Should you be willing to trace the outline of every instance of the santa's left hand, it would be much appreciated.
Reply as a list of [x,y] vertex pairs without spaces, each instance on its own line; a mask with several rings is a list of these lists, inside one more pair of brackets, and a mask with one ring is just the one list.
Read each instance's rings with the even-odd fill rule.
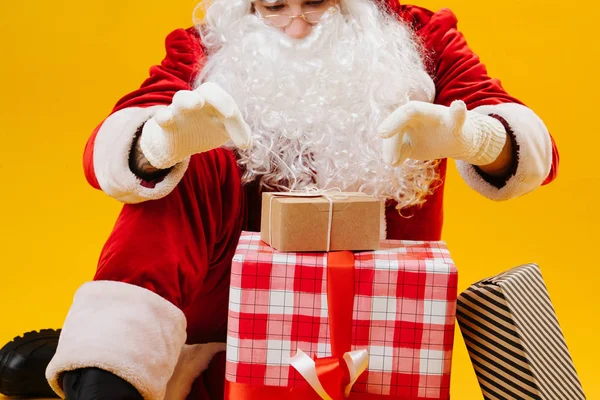
[[474,165],[488,165],[497,159],[506,143],[507,133],[502,123],[494,118],[474,111],[468,111],[464,102],[455,100],[450,107],[423,102],[411,101],[395,110],[379,127],[378,132],[383,139],[383,158],[386,163],[395,166],[400,164],[408,158],[416,160],[432,160],[446,158],[451,158],[464,161]]
[[175,369],[168,383],[164,400],[185,400],[188,396],[196,379],[208,368],[211,361],[216,354],[226,350],[226,343],[207,343],[205,344],[184,345],[181,352]]

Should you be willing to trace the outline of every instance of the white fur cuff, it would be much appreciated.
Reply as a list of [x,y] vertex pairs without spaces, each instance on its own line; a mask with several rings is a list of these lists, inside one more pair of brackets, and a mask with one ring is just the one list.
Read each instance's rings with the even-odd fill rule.
[[484,180],[482,176],[478,173],[473,165],[462,161],[456,161],[459,173],[469,186],[487,198],[498,201],[506,200],[526,194],[538,188],[546,178],[550,172],[552,164],[552,145],[549,133],[542,120],[530,109],[519,104],[510,103],[491,106],[482,106],[472,110],[486,115],[495,114],[501,116],[509,125],[512,129],[518,146],[518,163],[515,175],[509,178],[505,185],[500,190]]
[[108,281],[95,281],[84,284],[77,292],[63,327],[56,354],[46,369],[46,377],[53,390],[64,399],[64,393],[59,384],[59,376],[64,372],[81,368],[94,367],[102,369],[117,375],[131,384],[138,390],[145,400],[163,400],[167,383],[173,372],[186,339],[186,320],[182,311],[166,300],[151,291],[127,283]]
[[93,162],[95,175],[100,186],[105,193],[124,203],[137,203],[149,200],[158,199],[166,196],[175,188],[185,173],[189,163],[189,158],[174,166],[168,175],[153,188],[148,188],[141,185],[141,180],[130,171],[129,164],[129,157],[135,135],[139,127],[165,105],[146,108],[132,107],[115,112],[104,121],[97,134],[94,145]]

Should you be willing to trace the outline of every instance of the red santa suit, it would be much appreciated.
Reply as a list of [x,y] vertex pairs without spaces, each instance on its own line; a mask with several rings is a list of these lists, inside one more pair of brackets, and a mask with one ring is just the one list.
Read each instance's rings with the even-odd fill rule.
[[[77,293],[66,321],[56,355],[48,367],[47,376],[54,389],[61,394],[58,380],[61,372],[84,367],[98,367],[109,371],[132,383],[146,399],[163,399],[166,384],[175,366],[183,344],[225,341],[230,262],[242,229],[259,230],[260,198],[257,184],[242,185],[240,168],[232,151],[222,148],[195,155],[172,168],[164,178],[154,182],[144,182],[132,173],[128,163],[132,144],[141,126],[159,109],[168,105],[177,91],[190,89],[206,58],[197,29],[175,30],[166,39],[166,56],[161,64],[151,68],[149,78],[135,91],[122,98],[111,113],[92,134],[85,149],[84,164],[86,177],[92,186],[125,203],[114,229],[102,251],[94,281],[84,284]],[[403,5],[390,1],[389,8],[413,27],[431,56],[428,68],[436,89],[435,103],[448,106],[455,100],[464,100],[468,109],[495,116],[503,123],[513,143],[515,163],[507,178],[500,181],[488,177],[471,164],[456,162],[461,176],[476,191],[493,200],[505,200],[522,195],[552,181],[557,174],[558,152],[543,122],[529,109],[503,89],[499,81],[489,77],[485,67],[471,50],[457,27],[457,17],[448,9],[435,13],[419,7]],[[447,162],[443,159],[437,167],[442,183],[420,208],[405,210],[413,218],[402,218],[391,201],[386,208],[387,237],[391,239],[439,240],[442,232],[444,180]],[[223,356],[195,383],[190,399],[222,398],[223,362]]]

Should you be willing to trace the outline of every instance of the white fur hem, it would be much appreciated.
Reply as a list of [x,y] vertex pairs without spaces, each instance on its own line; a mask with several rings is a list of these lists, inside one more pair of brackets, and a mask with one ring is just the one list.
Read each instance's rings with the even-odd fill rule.
[[459,173],[469,186],[484,196],[492,200],[501,201],[515,198],[537,189],[543,182],[550,172],[552,164],[552,145],[549,133],[544,123],[533,111],[526,107],[515,103],[508,103],[492,106],[482,106],[473,110],[486,115],[496,114],[504,118],[512,129],[519,147],[517,171],[507,182],[505,186],[499,189],[485,181],[472,165],[462,161],[456,161]]
[[154,188],[148,188],[141,185],[141,180],[130,171],[129,164],[129,157],[135,133],[141,125],[155,114],[157,110],[165,106],[156,106],[147,108],[131,107],[116,112],[108,117],[100,127],[95,140],[93,158],[94,171],[98,182],[103,191],[118,200],[125,203],[138,203],[148,200],[159,199],[169,194],[177,185],[185,173],[189,163],[189,158],[174,166],[170,173],[160,182],[156,184]]
[[46,370],[46,377],[53,390],[64,399],[64,393],[59,384],[60,373],[81,368],[94,367],[102,369],[117,375],[131,384],[138,390],[145,400],[163,400],[167,383],[173,372],[186,339],[186,320],[183,312],[171,303],[151,291],[127,283],[108,281],[97,281],[84,284],[76,293],[62,330],[56,353]]

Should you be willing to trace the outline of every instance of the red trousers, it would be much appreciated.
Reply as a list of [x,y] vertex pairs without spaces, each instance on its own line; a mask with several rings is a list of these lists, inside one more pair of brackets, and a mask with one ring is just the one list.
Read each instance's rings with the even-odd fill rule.
[[[124,206],[113,230],[101,253],[95,280],[119,281],[143,287],[156,293],[182,310],[187,320],[187,343],[225,342],[231,261],[244,223],[246,211],[244,191],[241,184],[241,173],[232,152],[222,149],[217,149],[192,157],[189,168],[179,185],[167,196],[162,199]],[[209,369],[196,382],[189,398],[197,400],[223,399],[225,355],[221,352],[213,361]]]

